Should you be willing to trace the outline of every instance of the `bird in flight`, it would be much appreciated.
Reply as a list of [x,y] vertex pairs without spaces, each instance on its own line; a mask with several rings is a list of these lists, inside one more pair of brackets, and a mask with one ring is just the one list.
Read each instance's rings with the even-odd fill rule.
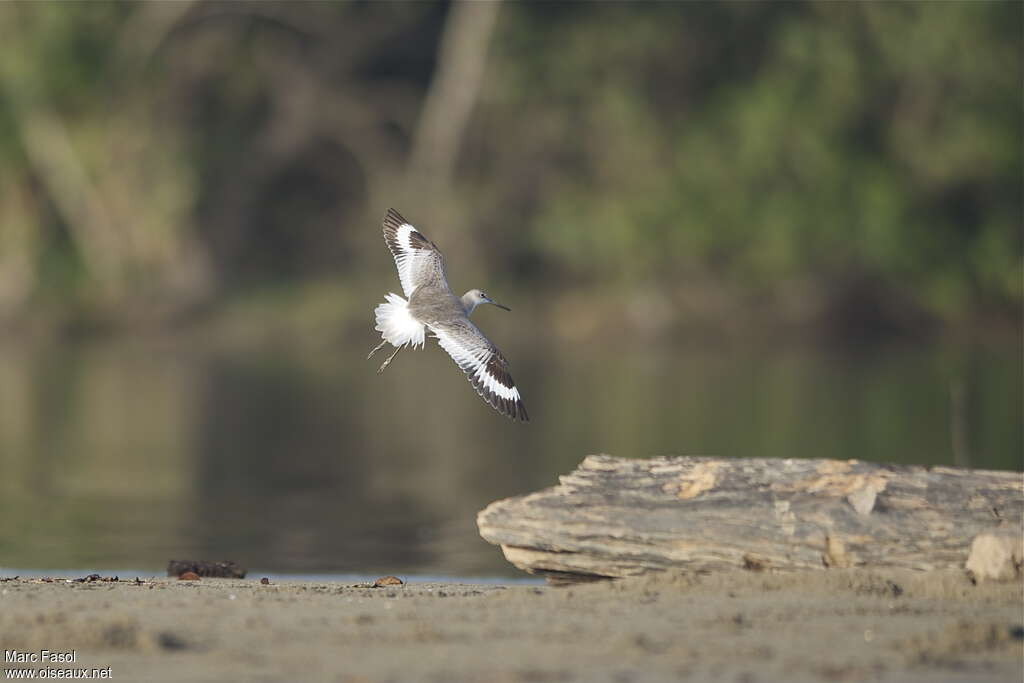
[[387,343],[395,347],[395,351],[382,363],[377,372],[382,372],[404,346],[424,347],[426,331],[432,332],[440,345],[463,371],[480,396],[496,410],[514,420],[528,421],[528,416],[517,388],[509,372],[509,363],[500,352],[468,318],[479,304],[492,304],[507,311],[511,309],[496,302],[480,289],[471,289],[461,297],[454,296],[446,279],[443,256],[436,246],[393,209],[389,209],[383,221],[384,238],[395,260],[401,285],[406,298],[391,293],[375,308],[376,330],[381,332],[383,341],[369,353],[367,360]]

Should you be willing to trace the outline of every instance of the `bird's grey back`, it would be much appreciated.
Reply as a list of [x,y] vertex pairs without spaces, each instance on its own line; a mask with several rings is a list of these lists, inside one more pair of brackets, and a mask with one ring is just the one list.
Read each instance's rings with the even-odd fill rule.
[[428,325],[438,325],[464,319],[468,319],[461,300],[453,294],[444,278],[424,282],[415,289],[409,300],[409,310],[414,318]]

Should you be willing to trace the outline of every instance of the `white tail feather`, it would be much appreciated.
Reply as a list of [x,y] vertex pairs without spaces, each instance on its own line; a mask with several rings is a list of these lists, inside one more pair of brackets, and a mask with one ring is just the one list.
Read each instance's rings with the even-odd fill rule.
[[408,309],[408,301],[393,293],[389,293],[386,297],[386,303],[379,304],[375,309],[376,323],[375,329],[381,332],[383,338],[395,347],[407,345],[424,347],[425,339],[425,326],[413,318]]

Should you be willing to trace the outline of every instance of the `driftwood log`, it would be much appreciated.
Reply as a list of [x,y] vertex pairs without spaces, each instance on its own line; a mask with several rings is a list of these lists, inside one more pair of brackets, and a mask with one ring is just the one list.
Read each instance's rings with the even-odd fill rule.
[[663,457],[641,460],[596,455],[587,457],[573,473],[560,477],[559,485],[536,493],[497,501],[479,513],[477,521],[482,538],[501,547],[508,561],[525,571],[565,580],[626,576],[673,568],[701,571],[729,568],[784,569],[864,566],[927,569],[964,567],[973,537],[982,532],[1021,533],[1024,510],[1024,477],[1022,473],[876,464],[858,461]]

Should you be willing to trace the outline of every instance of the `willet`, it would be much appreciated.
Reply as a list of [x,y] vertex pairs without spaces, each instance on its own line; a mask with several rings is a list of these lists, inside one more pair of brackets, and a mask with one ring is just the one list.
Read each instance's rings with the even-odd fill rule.
[[383,230],[385,240],[394,257],[405,299],[393,293],[387,294],[386,301],[375,308],[376,330],[382,333],[383,341],[369,353],[367,360],[388,342],[396,349],[380,366],[378,373],[382,372],[404,346],[423,347],[427,329],[437,338],[439,344],[465,373],[471,384],[487,403],[509,418],[529,421],[519,393],[508,370],[509,364],[500,352],[468,318],[480,304],[492,304],[505,310],[511,309],[494,301],[480,289],[472,289],[460,298],[454,295],[446,280],[443,255],[436,246],[393,209],[389,209],[384,219]]

